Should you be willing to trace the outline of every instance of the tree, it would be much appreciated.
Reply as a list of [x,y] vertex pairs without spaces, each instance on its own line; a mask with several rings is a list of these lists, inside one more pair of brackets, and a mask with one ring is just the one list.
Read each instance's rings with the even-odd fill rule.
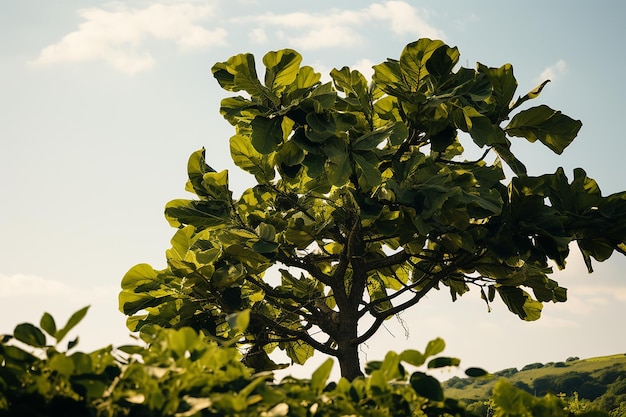
[[[255,177],[257,184],[235,198],[230,190],[227,171],[218,172],[206,163],[204,149],[190,155],[186,190],[196,194],[196,199],[178,199],[166,204],[165,217],[177,231],[166,254],[168,267],[159,271],[143,263],[134,267],[123,277],[120,305],[133,332],[149,324],[171,327],[189,326],[224,339],[237,334],[234,313],[249,315],[249,326],[238,342],[247,349],[244,362],[258,370],[276,368],[267,355],[278,346],[296,363],[303,364],[316,350],[338,358],[342,376],[352,379],[362,374],[357,350],[386,320],[418,303],[429,291],[447,286],[453,301],[474,286],[488,305],[498,296],[521,320],[538,320],[544,302],[566,302],[566,289],[552,279],[550,261],[564,269],[572,241],[577,243],[590,273],[593,259],[604,262],[615,250],[626,255],[626,192],[603,196],[596,182],[577,168],[570,183],[561,167],[552,174],[531,177],[511,149],[512,140],[538,141],[559,155],[572,142],[583,124],[543,104],[520,111],[520,107],[538,96],[548,81],[515,100],[517,84],[510,63],[494,69],[479,63],[475,69],[458,67],[459,51],[437,40],[421,39],[406,46],[399,57],[375,66],[372,82],[348,67],[331,70],[332,82],[324,83],[310,66],[301,66],[301,55],[288,49],[267,53],[263,58],[265,77],[260,82],[252,54],[240,54],[213,66],[212,73],[224,90],[246,94],[222,99],[220,112],[236,129],[229,146],[234,163]],[[468,161],[463,145],[482,148],[482,157]],[[511,179],[505,184],[504,163],[512,170]]]

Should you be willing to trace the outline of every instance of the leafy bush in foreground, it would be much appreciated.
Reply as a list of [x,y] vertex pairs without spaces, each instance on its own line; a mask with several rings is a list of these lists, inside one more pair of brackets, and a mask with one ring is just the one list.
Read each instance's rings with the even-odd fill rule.
[[[84,308],[73,315],[65,327],[57,330],[54,318],[45,312],[39,327],[28,323],[18,325],[13,334],[3,336],[0,345],[0,416],[178,416],[401,416],[475,416],[458,401],[445,397],[441,386],[436,379],[421,371],[407,372],[406,366],[424,366],[434,368],[460,364],[458,359],[439,356],[446,344],[440,338],[429,342],[424,352],[409,350],[399,353],[389,352],[383,361],[368,363],[367,370],[369,375],[349,381],[343,378],[336,382],[328,382],[333,364],[331,358],[313,372],[310,379],[286,378],[275,384],[271,373],[256,373],[242,364],[240,351],[234,347],[234,342],[222,342],[190,328],[166,329],[155,326],[146,326],[139,335],[146,345],[110,346],[88,353],[73,351],[79,339],[68,342],[66,351],[61,349],[60,342],[88,311]],[[491,406],[495,416],[569,416],[564,403],[554,395],[537,398],[518,389],[503,380],[495,387]],[[230,317],[233,328],[243,330],[248,325],[249,314],[245,311]],[[476,368],[468,368],[467,374],[479,375],[484,372]],[[583,416],[607,415],[588,413]],[[48,344],[49,337],[55,340],[53,344]]]

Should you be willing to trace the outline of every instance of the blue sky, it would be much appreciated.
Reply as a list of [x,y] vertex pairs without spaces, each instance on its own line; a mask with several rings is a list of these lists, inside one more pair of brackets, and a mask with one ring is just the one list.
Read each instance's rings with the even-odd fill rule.
[[[231,188],[237,193],[252,184],[249,176],[233,167],[227,146],[232,129],[218,114],[219,102],[225,95],[209,73],[212,65],[240,52],[254,52],[259,63],[264,52],[289,47],[302,53],[305,63],[326,74],[334,67],[350,66],[369,74],[372,65],[398,56],[405,44],[422,37],[440,38],[460,50],[462,65],[473,67],[477,61],[490,66],[512,63],[522,95],[547,77],[552,80],[535,104],[544,103],[584,122],[579,138],[559,157],[538,144],[515,143],[531,174],[553,172],[561,165],[570,175],[573,167],[583,166],[607,194],[626,189],[622,170],[626,144],[620,127],[626,107],[626,84],[623,80],[626,3],[567,1],[538,2],[438,1],[328,1],[302,2],[238,0],[190,1],[70,1],[48,2],[25,0],[0,5],[0,198],[0,333],[10,332],[18,322],[37,321],[46,310],[62,321],[78,308],[91,303],[92,310],[78,330],[83,350],[127,342],[123,315],[116,310],[120,279],[133,264],[147,262],[160,269],[173,232],[161,214],[166,201],[185,197],[186,162],[190,152],[206,146],[208,162],[216,169],[230,169]],[[571,356],[587,357],[626,352],[623,319],[626,315],[626,260],[616,255],[588,275],[574,250],[567,269],[555,276],[570,291],[568,303],[545,306],[542,319],[531,324],[520,321],[497,302],[490,314],[476,292],[470,292],[453,304],[445,292],[435,294],[402,315],[410,335],[393,319],[363,350],[363,359],[380,359],[388,349],[422,348],[428,340],[439,336],[447,340],[447,353],[461,357],[463,365],[495,370],[537,362],[559,361]]]

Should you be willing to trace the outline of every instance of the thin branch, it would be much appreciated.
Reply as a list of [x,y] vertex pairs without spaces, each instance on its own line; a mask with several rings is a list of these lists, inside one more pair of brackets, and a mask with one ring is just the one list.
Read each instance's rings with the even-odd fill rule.
[[416,304],[433,288],[439,283],[439,279],[432,279],[426,286],[419,291],[409,300],[397,306],[380,313],[373,313],[375,320],[371,327],[354,341],[354,343],[359,344],[363,343],[375,334],[387,318],[400,312]]
[[337,356],[337,351],[314,339],[307,333],[303,331],[294,329],[290,329],[279,324],[273,320],[263,315],[256,313],[252,313],[251,318],[258,320],[269,329],[281,336],[292,336],[310,345],[315,349],[323,353],[333,356]]
[[405,262],[413,256],[404,250],[401,251],[387,257],[371,261],[364,264],[365,271],[367,272],[380,269],[394,266]]
[[442,158],[439,156],[436,157],[435,161],[447,164],[454,165],[458,165],[465,166],[477,164],[479,162],[485,159],[488,154],[492,149],[492,147],[487,147],[487,148],[480,158],[474,161],[460,161],[446,160]]
[[276,260],[277,260],[287,266],[290,266],[302,269],[306,271],[314,278],[326,285],[330,286],[333,278],[325,274],[312,262],[309,259],[305,258],[292,257],[288,254],[283,251],[279,251],[276,256]]

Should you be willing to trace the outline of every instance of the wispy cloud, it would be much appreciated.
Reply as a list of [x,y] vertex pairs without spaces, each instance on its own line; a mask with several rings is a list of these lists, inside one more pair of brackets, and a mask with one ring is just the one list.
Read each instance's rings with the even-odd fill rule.
[[117,287],[107,287],[97,286],[89,288],[81,288],[69,285],[66,283],[44,278],[34,275],[23,274],[7,275],[0,274],[0,299],[4,305],[7,303],[7,299],[30,299],[44,297],[48,299],[78,300],[89,302],[107,297],[114,296],[117,291]]
[[[154,41],[165,41],[174,43],[182,51],[189,51],[212,46],[224,46],[229,32],[222,26],[225,19],[218,21],[217,3],[198,2],[193,0],[173,1],[163,0],[145,7],[132,7],[120,2],[109,3],[102,7],[81,9],[78,13],[82,20],[77,29],[69,33],[57,42],[43,48],[32,64],[39,66],[47,66],[62,63],[103,62],[126,74],[134,74],[154,68],[157,61],[153,54]],[[417,37],[444,38],[443,32],[428,23],[428,12],[417,8],[404,1],[387,1],[371,4],[361,9],[349,10],[335,8],[319,12],[269,13],[258,15],[244,15],[225,20],[232,26],[246,26],[248,41],[258,44],[265,44],[273,40],[301,50],[305,50],[366,45],[368,33],[373,26],[399,36],[406,35]]]
[[288,42],[291,46],[306,50],[334,47],[348,47],[360,44],[365,41],[361,29],[377,22],[384,24],[392,32],[397,35],[409,34],[418,37],[444,38],[444,33],[430,24],[426,19],[427,13],[419,10],[408,3],[403,1],[388,1],[383,3],[375,3],[359,10],[343,10],[335,8],[328,11],[313,13],[300,12],[279,14],[273,13],[268,13],[258,16],[244,16],[231,19],[233,23],[257,24],[261,27],[275,27],[280,29],[274,32],[279,40]]
[[219,27],[209,30],[198,23],[213,16],[215,7],[211,5],[187,3],[153,4],[145,8],[130,8],[121,3],[116,3],[106,8],[95,8],[83,9],[78,12],[83,21],[76,30],[66,35],[58,42],[44,48],[33,64],[43,66],[66,62],[76,62],[99,61],[104,62],[125,73],[132,74],[147,70],[153,67],[156,61],[147,48],[146,42],[152,39],[164,41],[173,41],[182,52],[213,45],[225,45],[227,33],[225,29]]
[[548,80],[554,81],[558,79],[565,74],[566,68],[566,63],[562,58],[553,65],[546,67],[536,80],[539,83]]

